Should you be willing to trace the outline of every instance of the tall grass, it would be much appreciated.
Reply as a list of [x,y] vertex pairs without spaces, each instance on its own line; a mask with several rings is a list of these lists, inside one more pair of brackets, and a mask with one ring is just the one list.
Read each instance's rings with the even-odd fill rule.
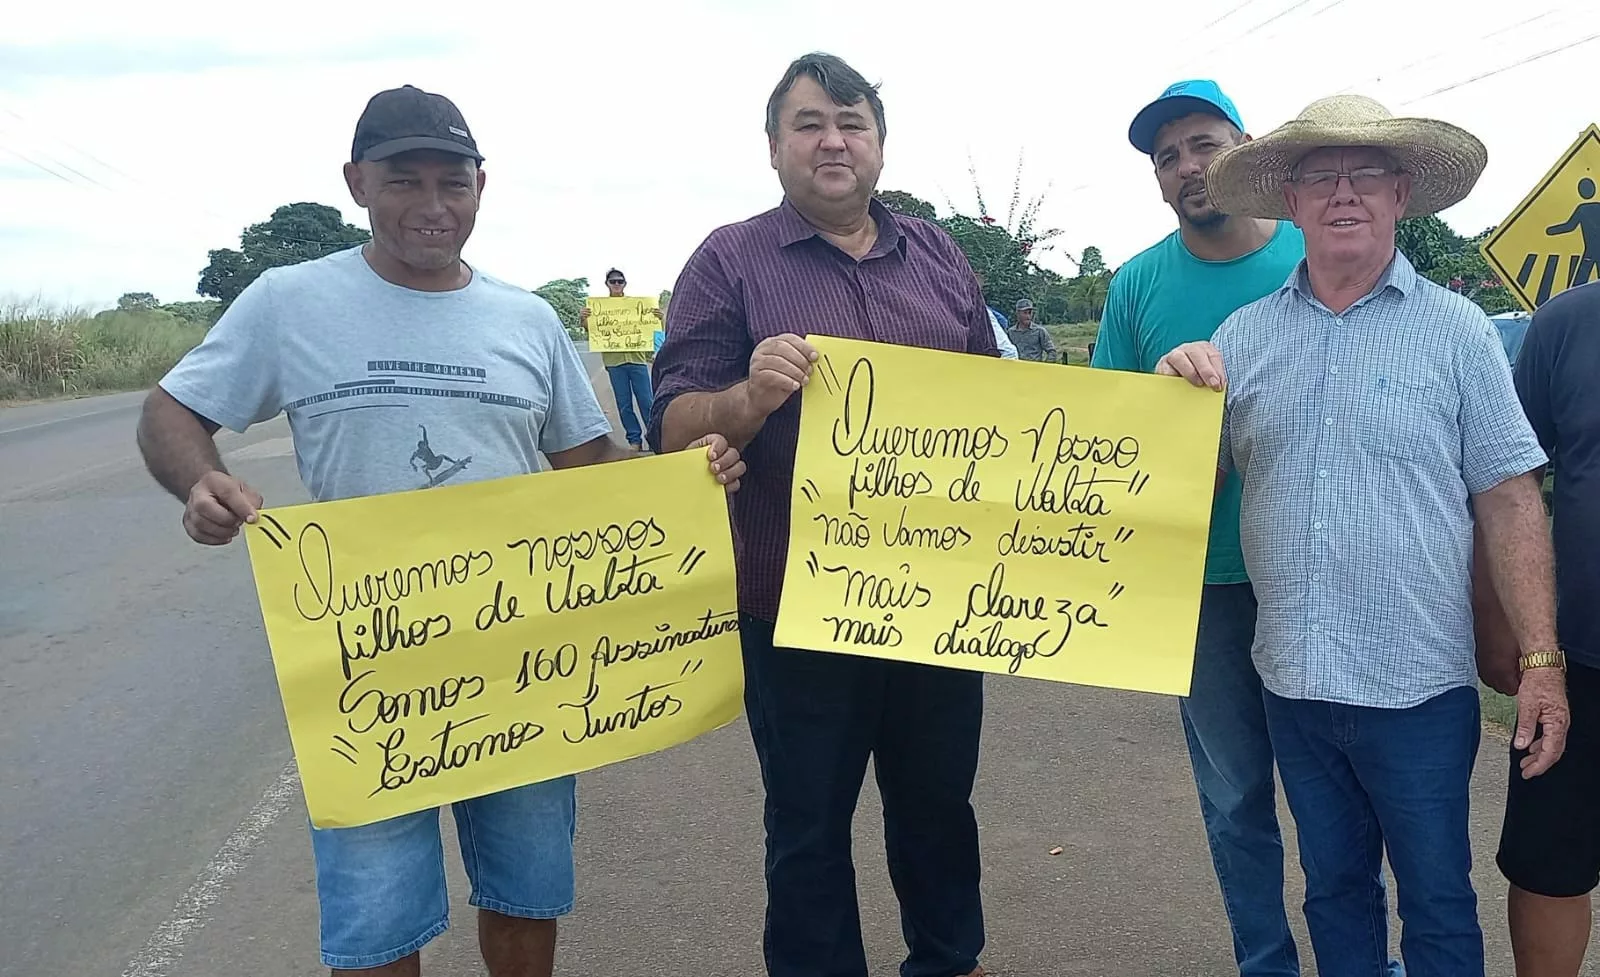
[[206,330],[160,310],[88,314],[80,310],[18,303],[0,306],[0,401],[132,390],[149,386],[203,338]]

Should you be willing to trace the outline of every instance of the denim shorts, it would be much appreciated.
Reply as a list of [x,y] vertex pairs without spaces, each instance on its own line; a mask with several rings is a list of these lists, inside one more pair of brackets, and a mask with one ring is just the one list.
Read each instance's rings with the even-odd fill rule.
[[[435,808],[359,827],[311,829],[320,911],[322,964],[333,969],[366,969],[386,965],[411,955],[447,928],[449,910],[439,809]],[[471,884],[471,905],[512,917],[551,919],[570,913],[574,900],[575,777],[567,776],[452,804],[464,865]]]

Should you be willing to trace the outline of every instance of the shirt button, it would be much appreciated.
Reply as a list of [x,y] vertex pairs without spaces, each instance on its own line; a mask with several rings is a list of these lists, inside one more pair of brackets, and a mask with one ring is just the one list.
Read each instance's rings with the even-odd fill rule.
[[1313,528],[1319,531],[1324,528],[1324,524],[1322,521],[1318,521],[1313,524]]
[[1328,472],[1326,469],[1322,469],[1317,472],[1318,478],[1328,478]]
[[1325,426],[1329,426],[1333,425],[1334,421],[1331,417],[1325,417],[1324,422]]
[[1330,374],[1336,375],[1339,373],[1339,369],[1336,365],[1330,368]]
[[1314,573],[1310,576],[1313,582],[1320,582],[1320,573]]
[[1315,633],[1320,633],[1320,624],[1313,624],[1311,627],[1311,631]]

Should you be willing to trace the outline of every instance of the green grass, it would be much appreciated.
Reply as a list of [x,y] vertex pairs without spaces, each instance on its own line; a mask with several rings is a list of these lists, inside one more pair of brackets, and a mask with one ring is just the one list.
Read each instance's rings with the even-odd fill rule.
[[1083,322],[1067,324],[1054,324],[1045,326],[1058,350],[1068,353],[1068,363],[1072,365],[1086,365],[1088,361],[1087,346],[1094,340],[1098,330],[1098,322]]
[[134,390],[150,386],[205,336],[205,326],[190,324],[165,311],[107,312],[91,316],[79,310],[52,308],[34,304],[0,305],[0,402]]
[[1482,716],[1484,720],[1497,726],[1508,733],[1514,731],[1516,720],[1516,700],[1512,697],[1505,696],[1479,683],[1480,699]]

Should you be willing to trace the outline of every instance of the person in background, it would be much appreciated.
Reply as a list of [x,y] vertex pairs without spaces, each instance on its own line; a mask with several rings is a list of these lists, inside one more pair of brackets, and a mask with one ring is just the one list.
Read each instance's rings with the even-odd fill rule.
[[892,213],[872,196],[883,165],[884,113],[878,90],[838,57],[813,53],[793,61],[767,101],[769,157],[784,192],[780,206],[743,222],[718,228],[693,252],[673,291],[664,344],[656,362],[657,399],[651,433],[658,451],[674,451],[724,426],[745,451],[750,473],[732,505],[748,719],[765,789],[767,911],[763,945],[769,977],[867,977],[852,857],[852,821],[870,758],[882,798],[887,860],[908,948],[900,973],[920,977],[979,975],[984,935],[977,822],[971,802],[982,726],[983,678],[980,672],[773,645],[791,525],[789,513],[800,420],[800,392],[818,355],[804,335],[817,334],[985,356],[996,355],[992,327],[971,265],[947,232],[931,222]]
[[1017,324],[1010,329],[1008,334],[1016,348],[1019,359],[1043,362],[1059,362],[1059,355],[1047,330],[1042,326],[1034,323],[1035,308],[1031,300],[1024,298],[1017,301],[1015,311]]
[[[645,428],[651,416],[653,402],[651,368],[654,352],[601,352],[602,361],[610,379],[615,400],[627,443],[636,450],[645,450]],[[606,272],[605,282],[610,298],[625,297],[626,277],[620,270],[613,268]],[[580,324],[586,331],[591,310],[586,305],[580,312]],[[659,319],[662,313],[656,308],[655,315]]]
[[[1234,953],[1241,977],[1296,977],[1300,960],[1284,901],[1284,849],[1277,813],[1273,757],[1259,677],[1251,658],[1258,609],[1239,540],[1240,482],[1232,471],[1214,498],[1190,693],[1178,703],[1211,856],[1233,938]],[[1176,217],[1177,229],[1121,266],[1112,278],[1091,362],[1091,367],[1151,373],[1165,353],[1185,343],[1208,339],[1229,314],[1279,288],[1304,256],[1304,236],[1290,221],[1229,217],[1205,193],[1204,170],[1220,151],[1249,140],[1235,105],[1212,80],[1175,82],[1136,115],[1127,134],[1134,148],[1150,161],[1161,195]]]
[[[1513,368],[1521,405],[1554,469],[1552,529],[1557,587],[1557,629],[1566,659],[1566,686],[1572,717],[1563,761],[1537,778],[1527,776],[1528,750],[1514,743],[1510,750],[1509,783],[1496,863],[1509,884],[1507,912],[1517,977],[1576,977],[1582,968],[1592,927],[1591,894],[1600,882],[1600,391],[1600,281],[1565,290],[1539,307],[1528,326]],[[1486,682],[1504,694],[1517,695],[1528,664],[1494,583],[1480,537],[1477,585],[1480,665]]]

